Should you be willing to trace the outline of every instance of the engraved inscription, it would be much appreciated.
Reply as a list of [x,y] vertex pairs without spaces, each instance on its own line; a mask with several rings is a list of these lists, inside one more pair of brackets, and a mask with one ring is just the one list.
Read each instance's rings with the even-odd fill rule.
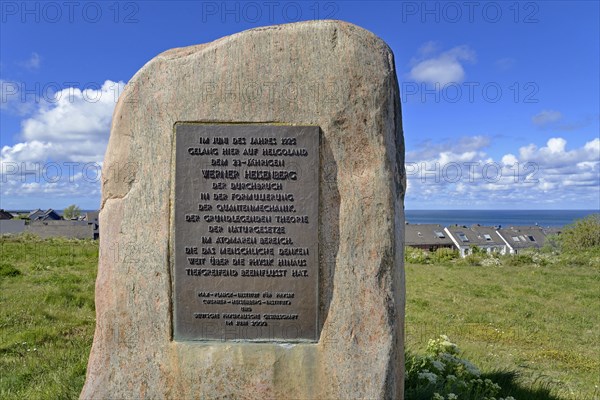
[[318,298],[318,233],[319,127],[246,124],[214,124],[178,123],[175,127],[176,138],[174,228],[174,340],[231,340],[282,341],[317,340]]

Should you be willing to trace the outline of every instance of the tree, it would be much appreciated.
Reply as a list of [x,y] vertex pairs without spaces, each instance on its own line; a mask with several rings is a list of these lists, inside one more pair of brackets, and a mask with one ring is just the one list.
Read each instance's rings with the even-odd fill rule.
[[79,217],[81,215],[81,211],[80,209],[77,205],[73,204],[64,209],[63,213],[63,217],[66,219],[70,219]]
[[561,234],[561,238],[562,250],[574,252],[600,247],[600,214],[592,214],[583,219],[580,219],[571,225],[567,226]]

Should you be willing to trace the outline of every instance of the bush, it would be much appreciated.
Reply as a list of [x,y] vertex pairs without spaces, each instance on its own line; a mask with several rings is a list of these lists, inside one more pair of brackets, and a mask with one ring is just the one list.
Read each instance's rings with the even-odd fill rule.
[[460,256],[459,255],[458,251],[450,248],[438,248],[433,254],[433,260],[438,263],[442,263],[449,262],[458,258]]
[[417,248],[406,246],[405,249],[405,262],[415,264],[430,264],[430,253],[424,250]]
[[407,246],[405,249],[405,262],[415,264],[430,264],[434,263],[441,264],[448,264],[459,258],[459,254],[458,251],[450,248],[438,248],[433,252],[413,247]]
[[541,250],[543,253],[547,253],[556,254],[560,253],[561,247],[561,238],[559,235],[555,234],[551,234],[546,237],[544,245]]
[[486,255],[487,253],[487,251],[486,250],[475,245],[471,245],[469,254],[476,255]]
[[456,259],[453,263],[456,265],[461,266],[481,266],[483,261],[485,257],[484,255],[476,254],[470,254],[465,257]]
[[566,227],[561,234],[561,247],[563,251],[570,252],[575,252],[588,250],[600,247],[600,214],[592,214],[585,218],[577,220],[576,222]]
[[531,253],[523,251],[517,254],[508,255],[503,259],[504,265],[511,266],[520,266],[534,264],[533,258]]
[[[405,398],[410,399],[419,399],[450,400],[454,399],[469,400],[492,400],[501,391],[500,386],[489,379],[482,379],[480,370],[468,361],[459,357],[460,351],[456,345],[449,340],[447,336],[443,335],[439,339],[429,341],[425,356],[407,354],[405,368]],[[503,400],[514,400],[511,396]]]
[[0,277],[14,277],[20,275],[21,275],[21,271],[15,267],[11,264],[5,262],[1,262],[3,263],[0,263]]

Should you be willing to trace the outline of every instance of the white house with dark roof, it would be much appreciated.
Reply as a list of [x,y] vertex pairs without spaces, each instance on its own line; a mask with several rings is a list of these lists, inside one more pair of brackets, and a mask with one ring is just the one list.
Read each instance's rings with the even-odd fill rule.
[[451,240],[444,231],[444,228],[438,224],[405,224],[405,246],[408,246],[430,251],[432,252],[440,248],[456,248]]
[[521,250],[528,249],[539,249],[544,246],[546,235],[542,227],[532,226],[525,226],[523,227],[516,227],[502,228],[498,230],[498,233],[508,247],[508,252],[511,254],[518,254]]
[[461,257],[465,257],[471,254],[474,247],[480,248],[488,253],[493,253],[506,254],[508,250],[505,242],[498,233],[496,228],[474,225],[470,227],[457,225],[453,225],[444,229],[444,230],[459,250]]

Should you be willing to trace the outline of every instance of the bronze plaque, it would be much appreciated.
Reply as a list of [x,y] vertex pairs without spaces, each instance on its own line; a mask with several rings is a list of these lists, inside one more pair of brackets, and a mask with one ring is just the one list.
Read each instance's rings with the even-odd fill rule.
[[294,126],[251,124],[218,124],[178,123],[175,127],[176,142],[174,279],[174,340],[187,340],[317,341],[318,337],[318,268],[319,128],[314,126]]

